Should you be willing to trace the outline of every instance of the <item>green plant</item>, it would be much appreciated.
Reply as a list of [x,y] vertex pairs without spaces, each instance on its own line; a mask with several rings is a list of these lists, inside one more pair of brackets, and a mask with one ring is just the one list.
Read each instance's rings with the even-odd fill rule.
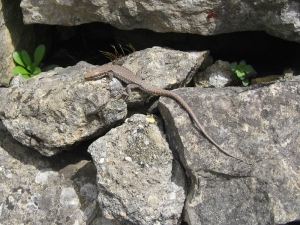
[[[39,65],[44,56],[45,52],[45,45],[41,44],[35,50],[33,63],[27,51],[25,50],[20,51],[22,52],[17,51],[13,52],[13,58],[17,65],[14,67],[12,72],[15,74],[22,74],[22,76],[26,79],[27,79],[36,75],[40,73],[41,71],[41,67],[40,69]],[[57,66],[58,65],[51,65],[47,67],[47,70],[53,69],[53,68]]]
[[234,75],[233,79],[237,79],[237,78],[241,80],[243,85],[245,86],[249,85],[249,80],[247,76],[254,72],[254,70],[252,66],[251,65],[247,65],[245,60],[241,60],[239,64],[236,62],[231,63],[231,70],[235,72],[235,77]]

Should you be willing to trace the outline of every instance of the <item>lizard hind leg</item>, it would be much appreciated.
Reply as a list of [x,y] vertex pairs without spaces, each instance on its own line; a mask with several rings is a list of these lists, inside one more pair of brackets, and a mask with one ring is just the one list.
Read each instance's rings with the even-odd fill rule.
[[128,84],[124,89],[122,93],[123,97],[124,95],[126,100],[130,97],[132,92],[131,91],[132,87],[133,88],[139,87],[137,85],[133,84]]
[[125,89],[126,93],[126,95],[130,96],[132,92],[131,91],[131,90],[136,88],[140,88],[139,85],[133,84],[128,84]]
[[139,85],[133,84],[128,84],[125,88],[122,94],[125,96],[126,100],[130,97],[132,93],[131,91],[132,89],[136,89],[136,88],[140,89]]
[[114,75],[114,74],[112,71],[108,71],[107,74],[109,80],[111,81],[113,79]]

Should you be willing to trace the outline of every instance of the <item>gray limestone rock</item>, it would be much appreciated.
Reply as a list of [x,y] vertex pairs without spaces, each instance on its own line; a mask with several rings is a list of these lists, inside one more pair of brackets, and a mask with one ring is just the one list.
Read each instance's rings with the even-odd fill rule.
[[32,224],[41,225],[64,224],[68,225],[81,224],[88,224],[96,218],[99,211],[97,200],[96,171],[95,166],[87,160],[73,155],[63,154],[49,158],[41,155],[37,152],[15,141],[0,122],[0,207],[0,224]]
[[20,0],[14,1],[6,0],[0,1],[0,63],[0,86],[4,86],[8,87],[11,80],[15,75],[12,71],[15,65],[11,54],[15,51],[27,50],[28,52],[32,53],[34,49],[41,43],[47,43],[50,39],[49,31],[49,27],[38,26],[38,32],[34,32],[38,25],[34,25],[28,26],[24,25],[22,12],[20,6]]
[[[106,79],[87,81],[83,77],[93,66],[80,61],[76,66],[63,69],[59,68],[49,72],[40,74],[23,82],[15,82],[13,87],[0,89],[0,106],[0,118],[16,140],[27,146],[33,147],[43,154],[49,156],[53,155],[64,150],[68,150],[81,141],[103,134],[127,116],[127,106],[139,106],[145,104],[151,96],[139,90],[135,91],[129,96],[124,96],[124,88],[121,82],[116,79],[110,80]],[[190,80],[203,61],[208,57],[209,52],[182,52],[157,47],[134,53],[123,59],[123,65],[154,85],[161,88],[183,85]]]
[[208,133],[225,151],[244,160],[244,163],[227,156],[221,152],[204,137],[194,125],[184,110],[174,101],[167,98],[160,98],[159,109],[165,121],[170,146],[179,156],[191,180],[191,184],[184,210],[184,220],[192,225],[207,224],[281,224],[300,219],[300,199],[295,196],[299,196],[300,176],[299,170],[300,162],[300,150],[299,146],[300,134],[300,101],[299,94],[300,90],[299,77],[274,83],[241,88],[223,88],[222,92],[217,89],[204,89],[186,88],[175,91],[184,98],[192,108]]
[[[185,199],[184,186],[185,188],[185,177],[179,165],[173,159],[172,153],[158,125],[159,121],[155,118],[137,114],[129,118],[121,126],[113,129],[104,136],[95,141],[88,149],[92,156],[97,169],[98,185],[99,193],[98,200],[105,218],[119,221],[123,224],[138,224],[142,225],[151,224],[179,224]],[[177,175],[172,175],[174,169]]]
[[187,85],[192,79],[197,70],[208,60],[210,51],[196,51],[186,52],[159,47],[155,46],[141,51],[135,52],[131,54],[126,57],[120,59],[116,64],[121,64],[151,84],[153,86],[164,89],[168,89],[182,87]]
[[[102,81],[86,82],[83,77],[87,71],[91,68],[91,65],[81,62],[75,66],[63,69],[59,68],[47,73],[42,73],[25,81],[21,86],[14,86],[10,88],[0,89],[0,103],[2,107],[0,109],[0,117],[7,128],[14,138],[23,144],[34,148],[43,154],[49,156],[53,155],[63,150],[69,149],[77,143],[88,138],[104,133],[111,126],[126,116],[127,112],[127,108],[124,100],[120,99],[109,99],[113,95],[107,88],[107,84]],[[116,90],[123,91],[123,87],[119,84],[114,86]]]
[[229,62],[225,62],[220,60],[217,60],[214,64],[210,66],[203,71],[199,72],[194,76],[194,80],[195,86],[204,88],[209,87],[216,87],[218,88],[228,86],[232,80],[231,77],[234,73],[235,72],[231,71],[230,64]]
[[149,29],[158,32],[169,32],[188,33],[206,35],[211,35],[243,31],[265,31],[270,34],[288,40],[300,42],[300,23],[299,19],[300,7],[300,2],[283,0],[269,1],[259,0],[255,1],[249,0],[231,1],[209,0],[182,0],[178,1],[160,0],[139,0],[141,1],[127,0],[114,1],[108,0],[78,1],[30,0],[22,0],[21,5],[24,17],[24,22],[27,24],[35,23],[71,26],[93,22],[101,22],[108,23],[121,29],[129,30],[139,28]]
[[[91,163],[78,157],[70,158],[66,153],[48,158],[42,156],[32,149],[19,145],[7,132],[5,127],[0,124],[0,174],[0,210],[0,223],[18,224],[22,223],[51,224],[55,223],[70,224],[78,223],[115,225],[120,224],[179,224],[182,219],[190,225],[213,224],[283,224],[300,218],[300,205],[299,194],[300,178],[299,169],[300,159],[299,144],[300,136],[299,77],[243,88],[232,87],[219,89],[183,88],[175,91],[188,103],[209,135],[228,153],[243,160],[239,161],[222,153],[204,137],[178,103],[168,98],[161,98],[158,104],[166,130],[165,134],[159,119],[137,114],[127,119],[124,124],[111,130],[127,116],[127,106],[137,106],[145,104],[152,96],[134,88],[131,96],[123,96],[124,85],[116,79],[111,80],[106,79],[87,81],[82,78],[92,66],[82,62],[73,67],[56,69],[25,81],[17,80],[11,88],[0,88],[0,118],[14,138],[26,145],[35,148],[47,157],[66,149],[71,149],[81,141],[107,133],[89,147],[97,172]],[[198,68],[208,59],[208,52],[185,53],[156,47],[131,54],[117,62],[136,73],[148,82],[160,88],[181,87],[190,81]],[[95,186],[95,175],[99,179]]]

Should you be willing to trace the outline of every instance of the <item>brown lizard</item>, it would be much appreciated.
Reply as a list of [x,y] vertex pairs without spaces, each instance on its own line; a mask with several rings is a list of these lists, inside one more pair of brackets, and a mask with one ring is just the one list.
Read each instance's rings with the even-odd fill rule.
[[97,67],[89,71],[84,77],[86,79],[100,79],[108,75],[111,80],[114,76],[115,77],[120,80],[129,85],[134,85],[146,92],[156,95],[169,97],[175,100],[187,111],[190,116],[194,121],[204,136],[223,153],[228,156],[236,159],[240,161],[244,161],[241,159],[233,156],[228,153],[219,146],[206,132],[198,120],[192,109],[188,105],[179,95],[173,92],[155,87],[150,85],[142,80],[140,77],[136,76],[133,72],[126,68],[121,66],[110,63],[105,65]]

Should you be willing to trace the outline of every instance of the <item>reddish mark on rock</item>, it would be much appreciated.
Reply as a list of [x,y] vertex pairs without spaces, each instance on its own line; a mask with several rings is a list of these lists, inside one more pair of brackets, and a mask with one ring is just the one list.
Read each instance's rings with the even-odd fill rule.
[[213,18],[215,16],[215,12],[213,11],[209,13],[208,12],[207,17],[208,19]]

